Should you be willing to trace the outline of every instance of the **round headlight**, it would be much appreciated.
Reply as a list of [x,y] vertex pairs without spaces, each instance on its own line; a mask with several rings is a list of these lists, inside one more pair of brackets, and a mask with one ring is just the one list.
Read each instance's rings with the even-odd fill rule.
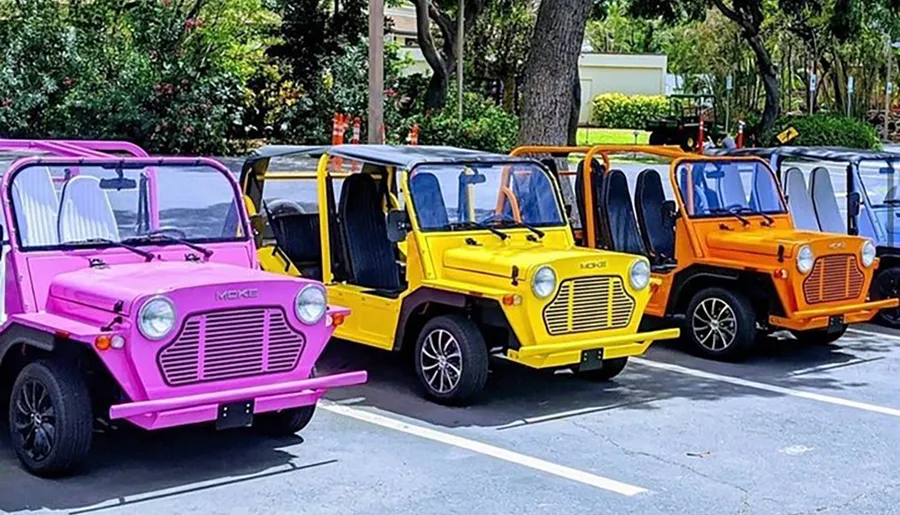
[[862,262],[865,267],[869,267],[873,264],[876,257],[876,248],[871,240],[867,240],[862,246],[861,255]]
[[169,334],[175,325],[176,313],[173,303],[168,299],[164,297],[154,297],[143,304],[138,315],[138,326],[140,331],[143,336],[151,340],[158,340],[163,338]]
[[552,268],[546,265],[540,267],[536,272],[532,281],[532,289],[534,294],[540,298],[546,298],[553,294],[556,289],[556,275]]
[[796,258],[796,265],[799,272],[805,274],[812,270],[814,263],[814,254],[810,247],[805,245],[800,248]]
[[650,281],[650,268],[647,261],[639,259],[632,264],[629,271],[629,279],[631,287],[636,290],[642,290],[648,286]]
[[327,309],[327,301],[325,291],[319,287],[310,285],[305,287],[300,291],[295,300],[295,312],[298,318],[304,323],[310,325],[318,323],[326,313]]

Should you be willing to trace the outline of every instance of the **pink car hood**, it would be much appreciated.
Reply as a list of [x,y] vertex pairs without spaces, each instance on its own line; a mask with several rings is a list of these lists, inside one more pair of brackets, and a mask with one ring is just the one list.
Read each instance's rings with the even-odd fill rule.
[[[298,291],[302,281],[243,267],[214,263],[157,261],[148,263],[113,265],[103,268],[89,268],[61,274],[55,277],[51,283],[49,292],[51,297],[129,315],[135,301],[148,296],[186,290],[196,290],[198,303],[212,303],[216,300],[255,298],[287,288],[294,292]],[[122,303],[117,309],[116,303]]]

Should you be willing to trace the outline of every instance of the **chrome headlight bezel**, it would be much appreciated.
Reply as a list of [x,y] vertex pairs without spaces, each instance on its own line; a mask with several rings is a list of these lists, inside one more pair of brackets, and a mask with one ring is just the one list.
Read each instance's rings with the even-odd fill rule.
[[537,298],[544,299],[550,297],[556,291],[557,285],[557,276],[553,268],[548,265],[543,265],[537,268],[531,282],[532,291]]
[[866,240],[863,244],[861,248],[860,253],[861,261],[864,267],[869,268],[874,264],[877,253],[877,248],[871,240]]
[[[138,312],[137,323],[138,329],[142,336],[149,340],[156,341],[161,340],[168,336],[174,329],[177,318],[177,314],[174,303],[165,296],[159,295],[150,298],[142,305]],[[171,314],[160,317],[158,312],[156,316],[165,321],[166,326],[162,329],[152,327],[149,322],[148,313],[151,309],[161,307],[163,315],[167,312]]]
[[[314,325],[320,322],[324,318],[327,313],[327,294],[324,288],[311,284],[303,287],[295,297],[294,310],[296,317],[303,323],[307,325]],[[305,309],[310,306],[316,307],[317,311],[307,312]]]
[[636,259],[629,268],[629,283],[632,288],[637,291],[643,290],[649,286],[651,275],[651,269],[648,261],[641,259]]
[[815,262],[815,255],[809,245],[803,245],[798,250],[795,260],[797,270],[802,274],[808,274],[812,269]]

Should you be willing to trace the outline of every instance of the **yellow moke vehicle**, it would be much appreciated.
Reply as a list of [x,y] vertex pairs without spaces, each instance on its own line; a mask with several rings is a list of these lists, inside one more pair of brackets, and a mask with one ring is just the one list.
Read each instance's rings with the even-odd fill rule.
[[353,310],[334,335],[339,338],[387,350],[413,350],[416,373],[428,398],[442,404],[470,404],[485,386],[491,354],[536,369],[570,368],[587,379],[608,380],[622,371],[629,356],[642,355],[654,340],[678,338],[679,329],[639,332],[640,322],[654,285],[646,257],[576,247],[557,187],[549,172],[537,161],[455,148],[418,146],[343,145],[326,148],[304,147],[263,147],[245,162],[241,180],[257,239],[259,259],[266,270],[323,280],[331,301]]

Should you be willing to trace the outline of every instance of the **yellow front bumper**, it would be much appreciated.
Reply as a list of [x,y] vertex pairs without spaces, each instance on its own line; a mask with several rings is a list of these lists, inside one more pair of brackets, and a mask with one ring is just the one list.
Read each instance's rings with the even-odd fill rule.
[[589,339],[575,342],[556,344],[534,345],[526,345],[517,350],[507,350],[507,359],[535,368],[546,368],[566,366],[580,363],[582,351],[604,349],[604,359],[609,359],[632,356],[638,356],[644,353],[653,342],[658,340],[673,339],[680,337],[680,329],[676,328]]
[[830,308],[816,309],[792,312],[789,317],[769,316],[770,325],[781,328],[801,331],[819,329],[828,327],[830,316],[843,315],[844,323],[851,324],[869,321],[879,310],[897,307],[900,302],[896,299],[885,299],[885,300],[838,306]]

